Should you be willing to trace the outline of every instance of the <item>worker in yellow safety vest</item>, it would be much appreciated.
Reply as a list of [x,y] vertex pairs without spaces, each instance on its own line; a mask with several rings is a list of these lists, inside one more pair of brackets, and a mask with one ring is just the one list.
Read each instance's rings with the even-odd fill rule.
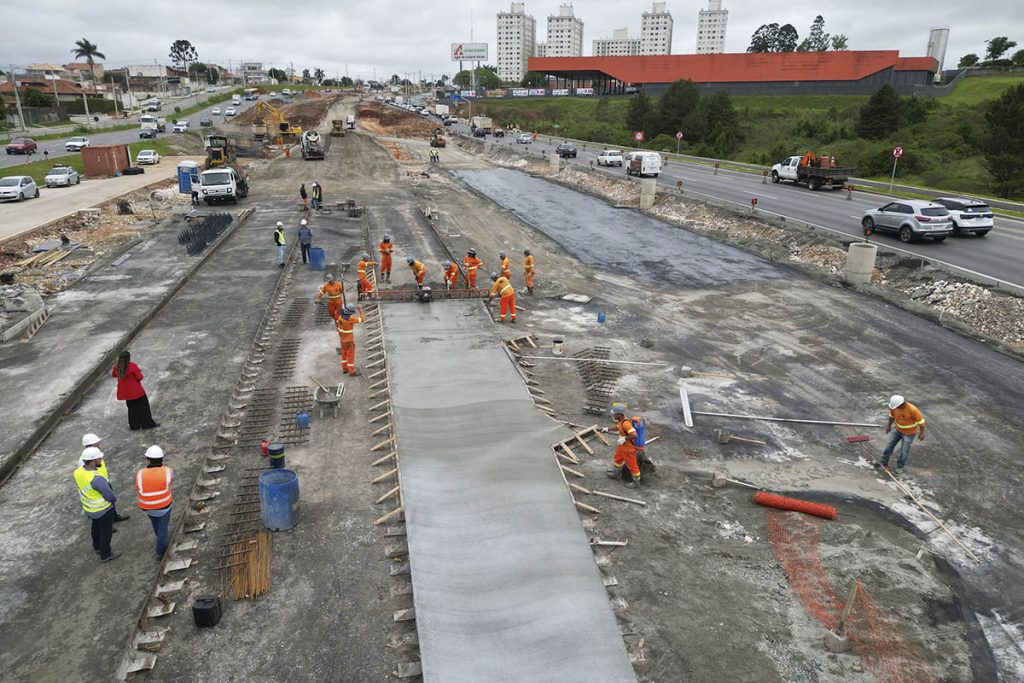
[[151,445],[146,451],[147,466],[137,472],[135,482],[139,508],[145,511],[150,520],[156,539],[155,551],[158,558],[162,558],[167,548],[173,498],[172,488],[173,482],[173,469],[164,465],[164,452],[159,445]]
[[507,278],[492,272],[491,277],[493,284],[487,299],[484,305],[488,305],[495,296],[500,296],[500,321],[505,323],[507,314],[510,314],[510,322],[514,324],[516,320],[515,291]]
[[99,554],[101,562],[107,562],[121,556],[121,552],[111,550],[111,542],[113,531],[115,494],[107,479],[97,471],[104,456],[97,447],[88,447],[83,451],[81,461],[78,468],[74,470],[73,476],[84,513],[91,521],[91,532],[93,549]]

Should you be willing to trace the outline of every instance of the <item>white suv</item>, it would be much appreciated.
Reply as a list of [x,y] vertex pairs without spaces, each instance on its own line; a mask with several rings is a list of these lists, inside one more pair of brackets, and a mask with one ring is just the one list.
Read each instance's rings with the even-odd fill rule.
[[597,156],[597,162],[598,166],[622,166],[624,162],[621,151],[616,150],[604,150]]
[[940,197],[932,201],[947,208],[951,215],[953,236],[961,236],[967,233],[973,233],[980,237],[986,235],[994,226],[994,215],[988,205],[980,199]]
[[88,138],[84,137],[71,137],[66,141],[65,146],[67,152],[78,152],[85,147],[91,146]]
[[950,212],[941,204],[920,200],[899,200],[865,212],[861,223],[866,236],[876,231],[896,233],[901,241],[907,243],[918,237],[930,237],[936,242],[942,242],[952,231]]

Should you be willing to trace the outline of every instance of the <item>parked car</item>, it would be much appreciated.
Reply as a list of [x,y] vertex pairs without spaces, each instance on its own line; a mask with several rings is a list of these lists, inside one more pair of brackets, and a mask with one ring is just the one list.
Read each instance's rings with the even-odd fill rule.
[[56,166],[50,170],[44,178],[44,182],[47,187],[69,186],[73,184],[80,184],[80,175],[74,168],[66,166]]
[[222,113],[220,107],[214,107],[211,111],[212,116],[213,115],[219,115]]
[[876,231],[896,233],[902,242],[909,242],[916,238],[931,237],[934,241],[941,242],[952,233],[952,224],[949,210],[940,204],[922,200],[901,200],[886,204],[879,208],[866,211],[862,220],[862,226],[867,236]]
[[604,150],[597,156],[597,166],[622,166],[624,162],[621,151],[615,150]]
[[7,154],[28,154],[36,152],[38,146],[36,142],[30,138],[23,137],[14,138],[6,145],[5,150]]
[[160,155],[154,150],[141,150],[136,157],[136,164],[141,165],[145,165],[158,164],[160,161]]
[[66,151],[70,153],[73,152],[79,152],[82,148],[90,146],[90,140],[85,137],[77,136],[79,137],[72,137],[67,140],[65,144]]
[[950,212],[952,227],[952,234],[957,237],[969,233],[973,233],[980,237],[986,235],[994,226],[994,215],[988,205],[980,200],[968,198],[959,198],[939,197],[932,201],[943,206]]
[[493,132],[493,136],[496,138],[504,138],[505,136],[505,131],[501,128],[496,128]]
[[568,143],[564,143],[557,146],[556,151],[557,155],[562,158],[576,158],[577,154],[577,148],[573,145]]
[[236,111],[234,107],[229,107],[224,111],[225,116],[234,116],[236,115]]
[[188,131],[191,123],[187,120],[178,120],[174,125],[172,129],[172,133],[184,133]]
[[528,133],[522,133],[517,136],[516,141],[517,144],[531,144],[533,140],[532,134]]
[[204,117],[200,119],[199,125],[202,127],[209,127],[213,126],[213,119],[208,117]]
[[31,176],[9,176],[0,179],[0,201],[13,200],[22,201],[28,198],[39,196],[39,189],[35,182]]
[[158,132],[156,128],[142,128],[139,133],[139,139],[156,139]]
[[291,89],[285,88],[281,90],[281,94],[284,95],[289,95],[289,97],[292,93]]

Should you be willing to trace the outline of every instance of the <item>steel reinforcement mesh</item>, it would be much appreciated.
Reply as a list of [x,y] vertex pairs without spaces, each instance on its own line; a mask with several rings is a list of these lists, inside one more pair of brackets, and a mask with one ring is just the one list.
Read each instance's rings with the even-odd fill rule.
[[[795,594],[807,612],[831,631],[839,622],[844,605],[825,575],[819,559],[818,548],[820,529],[824,519],[769,508],[766,512],[769,536],[776,555]],[[872,599],[865,586],[858,581],[858,591],[844,632],[850,641],[853,651],[879,680],[888,683],[938,683],[939,678],[921,658],[894,622]]]

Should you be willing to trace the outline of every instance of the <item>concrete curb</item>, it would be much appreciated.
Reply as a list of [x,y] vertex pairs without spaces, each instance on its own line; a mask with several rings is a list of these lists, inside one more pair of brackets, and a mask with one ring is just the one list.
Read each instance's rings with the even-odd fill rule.
[[0,486],[2,486],[18,467],[38,446],[67,413],[76,405],[83,395],[105,372],[114,362],[120,349],[134,339],[167,303],[171,301],[196,272],[211,258],[235,231],[237,227],[243,223],[252,215],[252,211],[243,210],[231,225],[206,252],[184,275],[180,280],[163,295],[153,308],[138,321],[103,357],[96,367],[76,383],[61,402],[42,420],[25,441],[17,448],[11,454],[0,466]]

